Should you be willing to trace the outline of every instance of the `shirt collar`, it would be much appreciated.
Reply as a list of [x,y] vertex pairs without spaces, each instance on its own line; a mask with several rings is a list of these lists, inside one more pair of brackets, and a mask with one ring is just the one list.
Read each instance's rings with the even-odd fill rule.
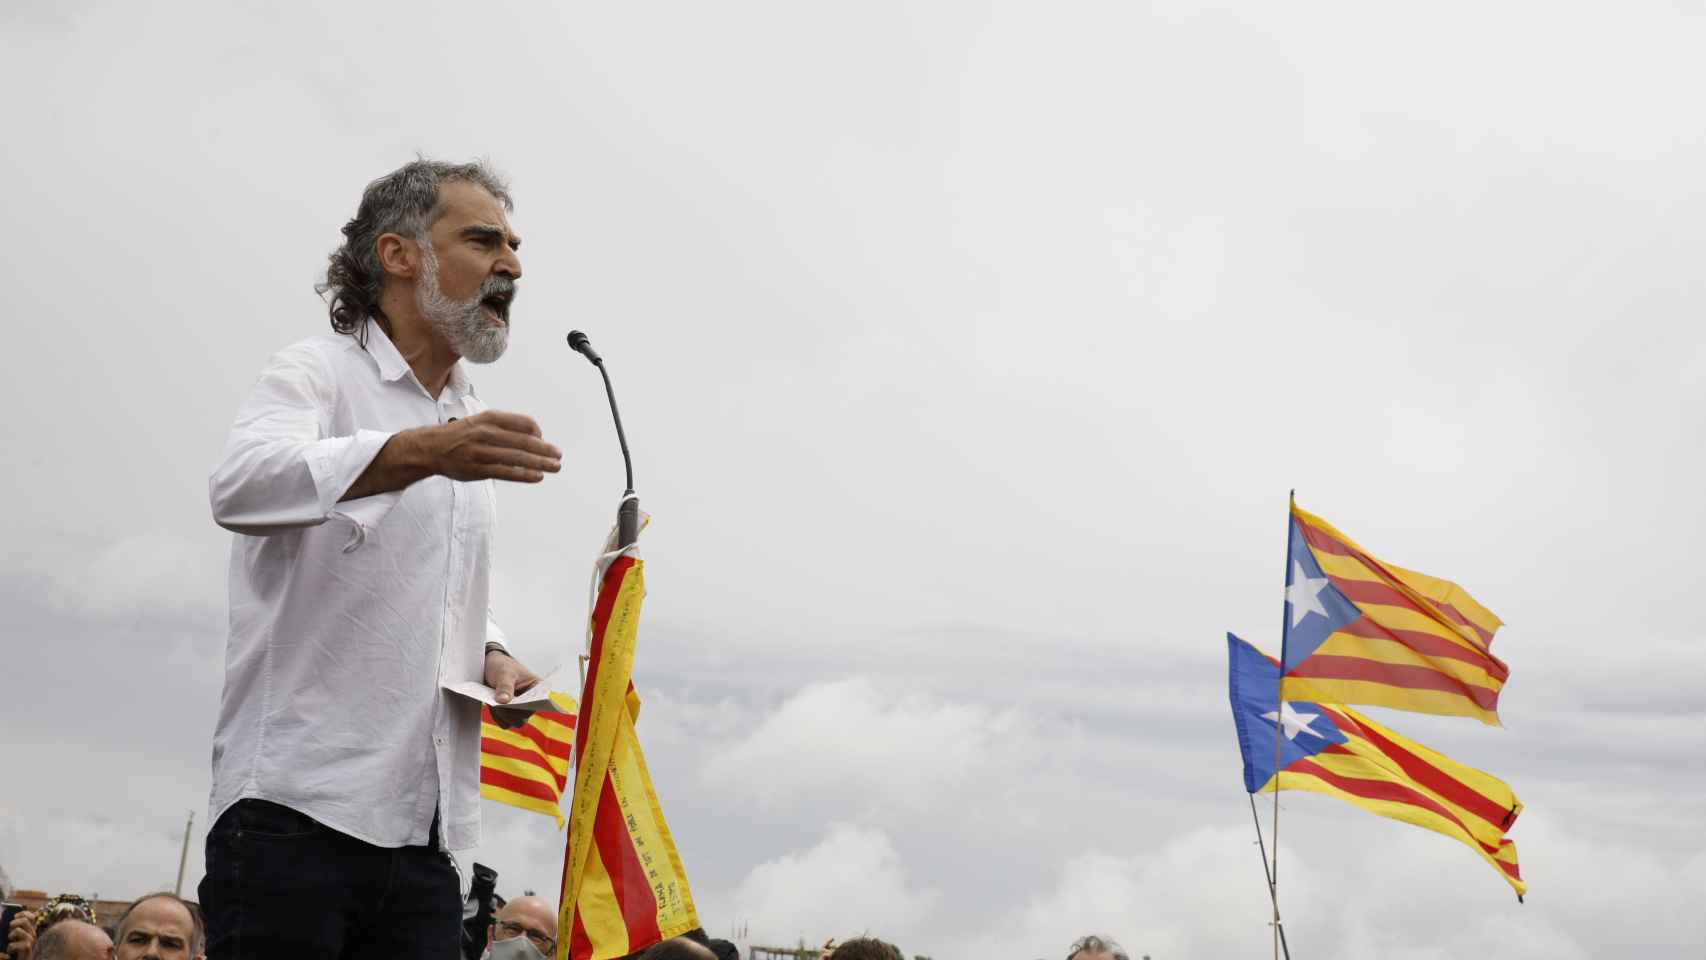
[[369,354],[376,362],[381,378],[386,381],[395,381],[411,373],[411,369],[377,321],[371,317],[367,320],[366,339],[366,347]]
[[[370,317],[367,321],[366,338],[367,351],[376,363],[382,380],[389,382],[412,376],[413,371],[376,320]],[[472,386],[465,373],[462,360],[458,360],[450,369],[447,388],[454,397],[461,398],[473,393]]]

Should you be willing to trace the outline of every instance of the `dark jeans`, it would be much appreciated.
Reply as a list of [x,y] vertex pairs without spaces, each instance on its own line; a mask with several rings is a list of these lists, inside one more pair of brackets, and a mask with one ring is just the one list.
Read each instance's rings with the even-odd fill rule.
[[388,958],[459,959],[462,912],[459,876],[448,854],[437,849],[437,823],[428,846],[381,848],[339,833],[292,809],[263,800],[245,799],[224,812],[207,835],[206,874],[198,890],[208,934],[208,960],[253,960],[269,958],[313,958],[317,960]]

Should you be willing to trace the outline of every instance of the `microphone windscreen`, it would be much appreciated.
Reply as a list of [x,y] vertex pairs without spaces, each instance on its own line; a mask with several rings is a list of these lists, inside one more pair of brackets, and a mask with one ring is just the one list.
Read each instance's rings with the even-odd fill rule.
[[585,356],[588,360],[596,365],[602,362],[597,352],[591,346],[588,336],[581,331],[575,330],[569,333],[567,339],[571,348]]

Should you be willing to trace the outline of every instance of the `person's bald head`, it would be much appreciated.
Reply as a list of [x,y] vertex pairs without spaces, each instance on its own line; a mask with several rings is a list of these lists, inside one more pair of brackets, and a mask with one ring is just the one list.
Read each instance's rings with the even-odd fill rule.
[[113,953],[113,943],[106,933],[98,927],[80,920],[67,919],[57,922],[47,929],[35,943],[31,956],[37,960],[111,960]]
[[205,931],[197,911],[186,901],[171,892],[157,892],[145,895],[132,903],[115,925],[115,956],[120,960],[195,960],[203,955]]
[[[557,912],[551,904],[538,896],[522,896],[510,900],[493,915],[495,921],[492,937],[495,941],[522,935],[528,936],[543,953],[553,953],[557,930]],[[543,949],[546,943],[552,944],[553,950]]]

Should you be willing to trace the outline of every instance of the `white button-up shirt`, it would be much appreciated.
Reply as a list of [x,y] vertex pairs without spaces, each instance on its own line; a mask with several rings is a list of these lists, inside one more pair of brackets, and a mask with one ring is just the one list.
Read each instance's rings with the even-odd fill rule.
[[214,741],[210,823],[240,798],[261,798],[287,806],[347,835],[384,847],[425,844],[436,812],[444,846],[459,850],[479,843],[479,704],[442,692],[441,683],[483,679],[484,642],[503,640],[488,612],[489,558],[494,522],[494,483],[430,477],[397,491],[339,503],[393,433],[483,411],[458,361],[441,396],[432,398],[376,322],[368,321],[365,351],[352,336],[330,333],[300,342],[274,355],[242,406],[209,485],[214,520],[234,533],[229,572],[229,635],[222,702]]

